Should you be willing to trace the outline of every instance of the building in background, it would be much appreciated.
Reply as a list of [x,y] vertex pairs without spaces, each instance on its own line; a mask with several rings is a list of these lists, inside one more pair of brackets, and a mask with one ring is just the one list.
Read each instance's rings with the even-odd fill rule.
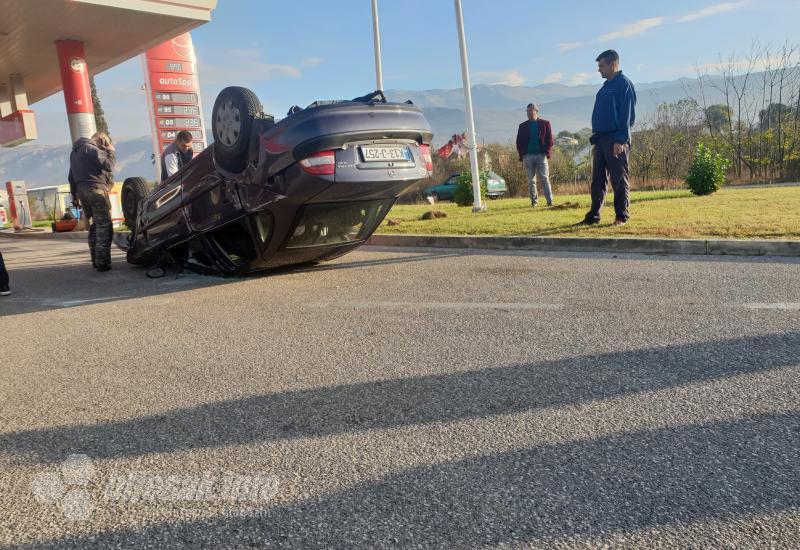
[[63,90],[68,121],[72,140],[93,134],[95,130],[94,115],[88,76],[99,73],[189,31],[210,20],[212,10],[216,8],[217,0],[0,0],[0,146],[14,146],[37,138],[35,111],[30,107],[38,101]]

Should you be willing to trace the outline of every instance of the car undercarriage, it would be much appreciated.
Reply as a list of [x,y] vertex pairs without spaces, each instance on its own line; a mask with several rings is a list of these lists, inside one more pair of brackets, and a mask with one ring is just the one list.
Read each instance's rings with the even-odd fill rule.
[[304,109],[293,107],[287,117],[277,122],[263,111],[256,95],[244,88],[230,87],[220,92],[212,112],[213,143],[180,170],[151,190],[142,178],[126,179],[122,193],[123,212],[132,235],[119,245],[127,250],[128,263],[151,266],[167,259],[201,271],[229,275],[238,275],[289,265],[311,263],[336,258],[362,245],[379,225],[401,193],[418,182],[432,176],[431,129],[420,109],[408,103],[390,103],[380,91],[348,101],[316,102]]

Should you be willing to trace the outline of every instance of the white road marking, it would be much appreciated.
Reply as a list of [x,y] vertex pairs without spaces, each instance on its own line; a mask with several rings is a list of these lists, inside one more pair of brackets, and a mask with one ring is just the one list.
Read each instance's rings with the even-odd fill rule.
[[741,308],[742,307],[749,309],[765,309],[788,310],[800,310],[800,303],[776,302],[778,303],[751,303],[741,304]]
[[462,310],[482,309],[499,310],[559,310],[563,308],[564,304],[530,303],[454,302],[347,302],[331,303],[322,302],[308,304],[308,307],[317,308],[350,308],[363,309],[386,308],[413,309],[439,309]]

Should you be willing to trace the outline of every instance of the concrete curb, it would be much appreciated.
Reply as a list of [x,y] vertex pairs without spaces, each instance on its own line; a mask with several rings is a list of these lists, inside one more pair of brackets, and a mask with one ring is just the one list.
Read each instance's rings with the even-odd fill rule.
[[23,232],[17,233],[10,231],[0,230],[0,237],[16,239],[41,239],[64,240],[81,240],[86,241],[88,238],[88,231],[77,231],[57,233],[47,232]]
[[800,257],[800,241],[741,240],[665,239],[608,238],[510,236],[443,236],[421,235],[381,235],[372,235],[365,244],[379,246],[454,248],[464,248],[498,250],[529,250],[663,254],[765,256],[787,256]]
[[[523,236],[445,236],[423,235],[389,235],[377,234],[369,238],[365,244],[377,246],[449,248],[466,248],[492,250],[527,250],[661,254],[763,256],[779,256],[800,257],[800,241],[756,240],[653,239],[621,238],[547,237]],[[0,237],[20,239],[87,240],[87,231],[61,233],[17,233],[0,231]]]

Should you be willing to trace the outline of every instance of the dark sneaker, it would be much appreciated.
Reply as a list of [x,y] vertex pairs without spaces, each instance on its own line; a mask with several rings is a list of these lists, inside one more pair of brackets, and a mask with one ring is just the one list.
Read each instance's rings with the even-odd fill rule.
[[547,207],[553,207],[553,203],[552,201],[547,203]]
[[575,225],[591,225],[600,223],[600,219],[599,214],[597,218],[591,217],[591,211],[585,215],[585,216],[583,220],[577,224]]
[[96,270],[99,272],[106,272],[111,270],[111,265],[98,265],[97,267],[96,265]]
[[628,220],[622,219],[617,218],[613,223],[613,226],[622,226],[627,224],[628,222]]
[[538,205],[538,201],[534,202],[532,202],[531,207],[536,207]]
[[7,285],[0,287],[0,296],[7,296],[11,294],[10,287]]

